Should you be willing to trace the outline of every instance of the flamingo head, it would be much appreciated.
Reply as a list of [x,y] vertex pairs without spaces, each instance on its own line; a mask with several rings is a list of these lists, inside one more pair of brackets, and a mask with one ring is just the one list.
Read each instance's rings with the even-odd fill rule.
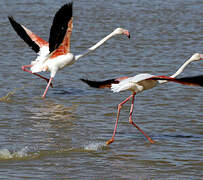
[[114,34],[117,35],[123,34],[127,36],[129,38],[130,38],[130,34],[128,30],[121,28],[117,28],[114,30]]
[[191,58],[190,57],[191,61],[196,61],[203,60],[203,54],[198,53],[194,53],[196,54],[193,54]]

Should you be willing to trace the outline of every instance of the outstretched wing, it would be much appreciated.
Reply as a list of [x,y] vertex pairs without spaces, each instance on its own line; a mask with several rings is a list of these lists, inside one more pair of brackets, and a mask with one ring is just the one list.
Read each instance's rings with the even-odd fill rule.
[[[72,8],[73,2],[66,4],[61,7],[56,14],[54,18],[53,23],[51,27],[49,41],[49,47],[50,53],[51,53],[59,48],[61,49],[57,50],[61,52],[65,51],[69,51],[70,45],[70,38],[72,30]],[[54,54],[52,54],[52,56],[53,58]],[[64,49],[68,48],[67,49],[67,50]]]
[[108,79],[110,80],[98,81],[93,81],[86,79],[79,79],[89,85],[90,87],[99,88],[111,88],[112,83],[113,84],[117,84],[121,81],[128,78],[129,77],[120,77],[122,78]]
[[203,86],[203,75],[198,75],[200,76],[187,77],[179,78],[175,78],[164,76],[155,76],[149,79],[156,80],[165,80],[174,82],[186,85],[195,86]]
[[22,25],[16,22],[13,18],[14,17],[9,16],[8,18],[12,26],[16,32],[30,47],[37,53],[39,52],[41,47],[46,46],[48,46],[48,42],[44,40],[25,27]]
[[54,58],[60,55],[62,55],[66,54],[70,52],[70,39],[72,32],[72,26],[73,28],[72,22],[73,18],[72,17],[68,24],[68,28],[65,35],[63,40],[59,47],[50,54],[50,58]]

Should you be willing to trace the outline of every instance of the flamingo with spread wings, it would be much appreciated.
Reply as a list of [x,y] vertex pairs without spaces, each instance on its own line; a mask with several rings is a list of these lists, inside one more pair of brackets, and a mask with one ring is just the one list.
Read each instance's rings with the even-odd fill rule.
[[167,76],[157,76],[149,74],[139,74],[135,76],[131,77],[124,77],[113,79],[102,81],[92,81],[85,79],[81,79],[81,80],[89,85],[89,86],[97,88],[110,88],[114,92],[120,92],[128,90],[132,91],[132,95],[131,95],[118,105],[118,110],[117,117],[113,134],[111,139],[106,142],[107,145],[113,143],[116,132],[119,118],[120,111],[122,107],[123,103],[124,104],[131,99],[132,99],[130,112],[129,117],[129,123],[136,127],[151,143],[154,143],[154,140],[153,140],[138,126],[133,122],[132,118],[132,114],[133,112],[135,95],[145,90],[151,89],[152,88],[160,84],[163,84],[169,81],[170,81],[186,85],[199,86],[203,86],[203,75],[193,77],[175,78],[180,74],[181,74],[186,67],[188,65],[192,62],[194,61],[203,60],[203,54],[196,53],[189,59],[178,69],[176,73],[169,77]]
[[[47,85],[42,97],[46,96],[48,89],[51,84],[52,88],[52,81],[55,76],[57,71],[76,62],[78,59],[87,55],[95,50],[105,42],[113,36],[123,34],[130,38],[130,33],[125,29],[121,28],[117,28],[111,33],[97,43],[93,46],[86,50],[84,53],[77,55],[70,53],[70,39],[72,32],[73,24],[72,7],[73,3],[72,2],[62,6],[56,13],[50,31],[49,43],[35,34],[24,26],[16,22],[12,16],[8,17],[11,24],[14,29],[21,38],[37,53],[38,53],[38,57],[28,65],[22,66],[22,70],[26,71],[35,75],[47,81]],[[43,71],[50,71],[50,79],[41,76],[38,72],[42,72]],[[30,67],[30,70],[26,69]]]

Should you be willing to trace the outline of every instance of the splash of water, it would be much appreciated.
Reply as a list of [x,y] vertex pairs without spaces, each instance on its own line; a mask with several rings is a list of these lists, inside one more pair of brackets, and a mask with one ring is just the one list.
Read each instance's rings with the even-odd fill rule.
[[25,158],[29,156],[28,152],[29,150],[29,149],[27,146],[17,151],[12,152],[12,151],[7,150],[9,149],[0,149],[0,160],[15,159]]
[[20,88],[13,88],[15,89],[9,92],[4,96],[0,98],[0,102],[12,102],[11,97],[15,94],[17,90],[21,90],[24,89],[24,86]]
[[84,150],[91,151],[97,151],[102,149],[107,146],[106,145],[104,142],[91,142],[85,145],[84,146]]
[[12,97],[15,92],[16,91],[11,91],[9,92],[4,96],[0,98],[0,101],[3,102],[11,102],[11,98],[9,97]]

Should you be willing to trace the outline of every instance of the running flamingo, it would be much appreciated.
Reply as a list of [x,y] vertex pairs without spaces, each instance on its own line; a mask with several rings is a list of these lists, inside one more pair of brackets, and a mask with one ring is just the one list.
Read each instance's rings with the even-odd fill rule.
[[130,112],[129,117],[129,123],[136,127],[151,143],[154,143],[154,140],[153,140],[138,126],[133,122],[132,117],[135,95],[145,90],[151,89],[159,84],[162,84],[167,82],[170,81],[186,85],[201,86],[203,86],[203,75],[198,76],[194,77],[176,78],[179,74],[181,74],[188,64],[189,64],[194,61],[203,60],[203,54],[196,53],[189,59],[178,69],[176,73],[169,77],[167,76],[157,76],[149,74],[139,74],[135,76],[131,77],[124,77],[102,81],[92,81],[85,79],[81,79],[81,80],[89,85],[89,86],[97,88],[110,88],[114,92],[120,92],[128,90],[132,91],[132,95],[131,95],[118,105],[118,110],[117,117],[113,134],[111,139],[106,142],[107,145],[112,143],[114,141],[114,137],[116,132],[119,116],[122,105],[124,104],[131,99],[132,99]]
[[[11,24],[14,29],[21,38],[37,53],[38,53],[38,57],[28,65],[22,66],[22,70],[26,71],[40,77],[40,78],[45,79],[48,83],[42,97],[44,98],[46,96],[49,86],[53,87],[52,85],[52,81],[55,76],[57,71],[76,62],[78,59],[87,55],[95,50],[105,42],[113,36],[123,34],[130,38],[130,33],[126,30],[121,28],[117,28],[111,33],[97,43],[93,46],[88,49],[83,53],[78,55],[73,55],[70,51],[70,39],[72,31],[73,26],[72,7],[73,3],[72,2],[62,6],[55,15],[52,26],[51,25],[50,33],[49,42],[44,40],[32,32],[24,26],[16,22],[12,16],[8,17]],[[50,79],[44,77],[36,73],[49,70],[50,74]],[[25,68],[31,68],[29,70]]]

